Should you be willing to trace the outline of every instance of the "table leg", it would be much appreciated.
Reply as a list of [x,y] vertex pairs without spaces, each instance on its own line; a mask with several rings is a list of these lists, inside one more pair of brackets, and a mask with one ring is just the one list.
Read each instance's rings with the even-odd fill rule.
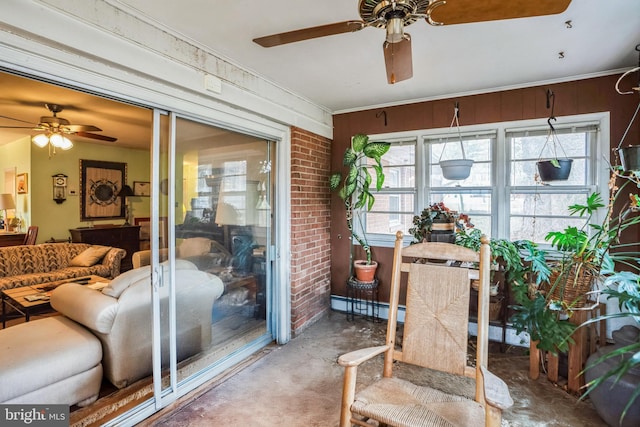
[[2,324],[3,330],[6,326],[6,296],[3,292],[2,294]]

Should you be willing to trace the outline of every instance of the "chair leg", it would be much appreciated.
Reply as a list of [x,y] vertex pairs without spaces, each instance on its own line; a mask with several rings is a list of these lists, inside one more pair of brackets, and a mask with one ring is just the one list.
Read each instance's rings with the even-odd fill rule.
[[355,397],[355,389],[357,373],[357,366],[347,366],[345,370],[343,386],[343,393],[341,407],[340,427],[350,427],[352,414],[350,409]]
[[500,427],[501,423],[502,411],[498,408],[494,407],[490,405],[485,405],[485,421],[486,427]]

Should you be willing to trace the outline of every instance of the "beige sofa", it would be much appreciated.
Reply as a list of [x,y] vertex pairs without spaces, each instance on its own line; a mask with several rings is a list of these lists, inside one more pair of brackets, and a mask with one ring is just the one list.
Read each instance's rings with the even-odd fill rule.
[[97,247],[84,243],[56,243],[52,244],[28,245],[5,247],[0,247],[0,290],[8,289],[91,275],[95,275],[107,278],[112,278],[120,274],[120,264],[126,252],[122,249],[116,248],[111,248],[92,265],[84,259],[76,265],[72,265],[72,260],[79,255],[89,252]]
[[[116,278],[100,292],[75,283],[63,284],[51,293],[51,304],[54,309],[89,329],[102,343],[103,358],[102,363],[105,377],[119,389],[152,374],[152,327],[150,266],[146,266],[125,272]],[[194,264],[180,259],[176,263],[177,343],[179,361],[210,347],[213,302],[221,296],[224,290],[223,282],[216,276],[197,270]],[[162,365],[168,367],[168,286],[161,288],[162,349]]]

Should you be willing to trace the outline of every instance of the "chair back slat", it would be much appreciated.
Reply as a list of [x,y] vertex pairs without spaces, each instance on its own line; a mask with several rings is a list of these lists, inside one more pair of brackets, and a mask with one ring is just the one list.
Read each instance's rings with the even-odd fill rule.
[[[487,360],[488,313],[490,248],[485,236],[479,253],[455,244],[436,242],[428,242],[402,246],[402,232],[397,232],[394,252],[389,314],[387,329],[387,344],[391,346],[385,357],[384,377],[392,377],[393,359],[458,375],[469,375],[468,356],[469,304],[471,291],[470,278],[478,278],[480,282],[478,300],[478,334],[476,366],[486,366]],[[407,287],[402,338],[397,340],[396,331],[399,318],[400,289],[406,276]],[[477,381],[477,386],[481,386],[481,381]]]
[[406,362],[463,376],[467,363],[467,352],[470,281],[468,271],[463,268],[411,263],[409,267],[405,321],[402,345],[403,360]]

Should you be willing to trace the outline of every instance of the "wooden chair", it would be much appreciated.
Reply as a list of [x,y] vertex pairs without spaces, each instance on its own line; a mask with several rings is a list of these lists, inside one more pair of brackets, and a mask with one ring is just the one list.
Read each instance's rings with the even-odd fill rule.
[[[490,250],[487,237],[483,237],[480,253],[451,243],[423,243],[402,247],[402,232],[397,232],[395,244],[386,345],[358,350],[341,356],[337,362],[345,368],[340,427],[354,425],[369,426],[368,420],[377,420],[381,425],[400,426],[501,426],[501,410],[510,407],[513,403],[506,384],[487,370],[488,348],[489,282]],[[475,378],[475,401],[464,396],[449,395],[431,388],[416,386],[405,380],[393,377],[392,368],[397,361],[468,377]],[[467,366],[469,300],[470,292],[470,278],[480,278],[478,301],[478,334],[475,367]],[[380,354],[384,354],[384,365],[382,378],[355,394],[358,365]],[[401,277],[408,273],[405,317],[401,348],[397,347],[396,336]],[[453,259],[475,266],[471,268],[454,266]]]
[[38,226],[29,226],[27,232],[23,241],[23,245],[35,245],[37,237],[38,231]]

